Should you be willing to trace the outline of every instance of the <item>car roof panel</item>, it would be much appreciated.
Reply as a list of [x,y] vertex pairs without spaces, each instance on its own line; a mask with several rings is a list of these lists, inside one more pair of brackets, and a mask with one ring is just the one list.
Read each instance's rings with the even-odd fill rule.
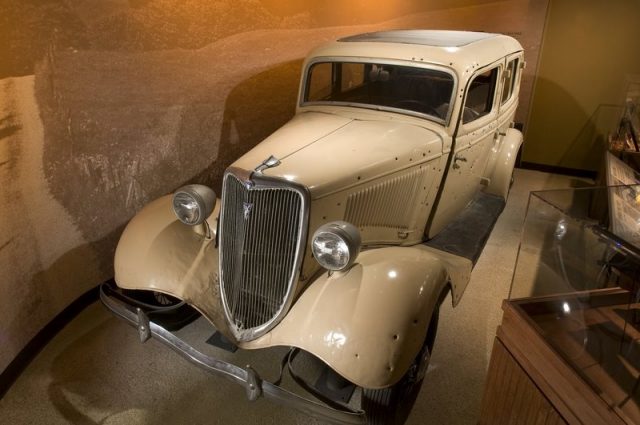
[[414,44],[438,47],[462,47],[478,41],[498,36],[496,34],[479,32],[457,31],[425,30],[394,30],[360,34],[339,39],[340,42],[380,42],[391,43]]

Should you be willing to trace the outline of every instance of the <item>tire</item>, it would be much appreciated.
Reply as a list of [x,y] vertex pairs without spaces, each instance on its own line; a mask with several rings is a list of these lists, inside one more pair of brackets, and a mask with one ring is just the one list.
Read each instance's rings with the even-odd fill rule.
[[122,289],[121,292],[129,298],[137,301],[146,307],[151,310],[158,308],[169,307],[177,305],[182,302],[180,300],[171,296],[158,292],[150,290],[132,290]]
[[171,331],[176,331],[187,325],[200,316],[198,312],[186,303],[179,299],[163,293],[154,291],[136,290],[123,291],[128,293],[129,297],[135,299],[140,302],[151,320]]
[[399,425],[404,424],[414,404],[420,390],[429,363],[437,332],[440,304],[447,292],[445,291],[439,300],[432,314],[424,343],[416,358],[403,377],[395,384],[388,388],[373,390],[363,388],[362,399],[362,407],[366,413],[368,425]]
[[172,296],[154,291],[146,290],[128,290],[119,288],[113,280],[101,284],[101,290],[110,296],[116,297],[127,304],[133,309],[139,308],[145,312],[149,317],[149,319],[171,331],[180,329],[195,320],[200,316],[199,312],[186,303]]

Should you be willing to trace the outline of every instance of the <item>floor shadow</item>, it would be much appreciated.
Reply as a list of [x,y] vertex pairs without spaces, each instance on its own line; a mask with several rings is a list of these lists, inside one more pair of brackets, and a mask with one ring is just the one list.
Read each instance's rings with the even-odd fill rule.
[[114,343],[114,332],[115,318],[101,323],[84,334],[78,336],[57,356],[53,360],[50,372],[51,381],[47,388],[47,392],[50,402],[63,418],[71,423],[83,425],[94,425],[99,424],[85,413],[87,409],[73,401],[78,396],[92,398],[92,408],[102,408],[107,407],[99,400],[109,400],[109,392],[113,391],[114,386],[110,384],[113,379],[109,371],[112,366],[108,358],[101,359],[95,354],[105,351],[104,343]]

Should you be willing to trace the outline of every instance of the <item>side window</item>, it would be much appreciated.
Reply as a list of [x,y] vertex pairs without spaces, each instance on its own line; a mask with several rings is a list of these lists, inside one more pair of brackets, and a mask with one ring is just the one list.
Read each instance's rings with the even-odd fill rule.
[[518,68],[518,59],[516,58],[509,62],[506,71],[504,80],[504,84],[501,103],[503,104],[511,98],[515,84],[516,79],[516,75]]
[[476,76],[471,82],[469,86],[464,108],[463,113],[463,123],[468,123],[488,114],[491,112],[493,106],[498,74],[498,67],[497,67]]

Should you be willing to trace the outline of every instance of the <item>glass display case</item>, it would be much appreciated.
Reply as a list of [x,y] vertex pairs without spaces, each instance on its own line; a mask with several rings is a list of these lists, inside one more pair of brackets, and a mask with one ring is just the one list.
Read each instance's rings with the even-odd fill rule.
[[533,192],[530,197],[508,303],[544,341],[591,389],[623,423],[640,423],[640,184],[606,187]]

